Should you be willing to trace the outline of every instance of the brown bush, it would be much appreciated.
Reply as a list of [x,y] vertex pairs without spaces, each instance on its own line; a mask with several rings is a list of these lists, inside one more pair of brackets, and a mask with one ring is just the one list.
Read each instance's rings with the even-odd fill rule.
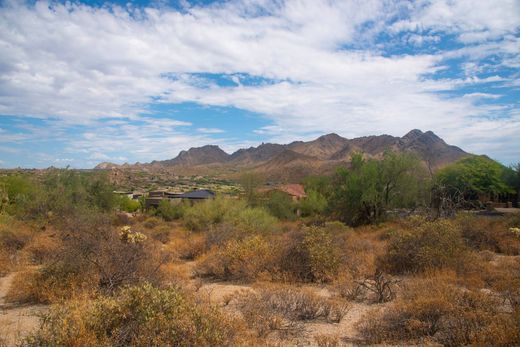
[[359,325],[360,332],[368,343],[399,343],[408,342],[423,343],[429,341],[440,343],[446,346],[477,345],[486,345],[485,341],[494,341],[493,345],[500,346],[512,346],[518,344],[520,335],[509,330],[518,331],[518,323],[513,314],[504,311],[501,302],[496,296],[478,291],[473,291],[460,288],[455,285],[456,280],[452,277],[445,275],[410,281],[403,292],[403,296],[387,309],[369,313],[362,320]]
[[233,344],[239,334],[238,326],[230,319],[219,312],[216,308],[197,305],[194,300],[175,288],[159,289],[147,284],[134,287],[128,287],[116,292],[114,296],[106,297],[100,296],[93,300],[74,300],[65,304],[55,306],[43,320],[40,329],[23,341],[22,346],[129,346],[135,347],[148,346],[221,346]]
[[148,217],[143,223],[143,225],[145,228],[152,229],[156,227],[162,223],[162,222],[159,218],[155,217]]
[[339,270],[340,262],[340,250],[332,235],[322,228],[316,227],[309,227],[302,230],[294,231],[288,234],[285,242],[283,242],[284,248],[280,257],[280,268],[283,273],[290,278],[298,281],[311,282],[329,282],[335,279]]
[[225,280],[232,280],[251,281],[263,276],[269,277],[276,272],[276,253],[272,245],[263,236],[254,236],[241,240],[234,240],[228,241],[225,245],[212,249],[214,250],[206,255],[197,266],[196,271],[199,275],[205,276],[209,276]]
[[167,225],[161,225],[154,228],[150,231],[148,233],[153,239],[162,243],[165,244],[169,242],[171,234],[172,234],[172,230],[171,226]]
[[381,257],[381,261],[380,266],[388,272],[397,274],[422,272],[429,269],[452,268],[456,268],[464,259],[467,253],[466,247],[462,238],[460,230],[455,224],[447,220],[439,220],[437,221],[424,223],[412,230],[400,230],[396,231],[389,241],[387,254]]
[[13,220],[8,224],[0,224],[0,249],[13,253],[20,250],[31,240],[34,235],[34,231],[31,230],[28,226],[21,223]]
[[346,302],[323,298],[318,296],[311,291],[286,287],[276,287],[262,288],[255,291],[244,291],[237,294],[232,300],[232,304],[236,306],[241,313],[248,326],[256,331],[259,336],[266,336],[275,330],[283,337],[289,335],[293,335],[301,331],[302,327],[301,322],[306,321],[320,319],[330,322],[338,323],[348,311],[349,306]]
[[19,272],[15,276],[5,298],[7,302],[12,302],[21,304],[25,304],[29,303],[34,304],[47,304],[61,301],[72,297],[78,293],[93,293],[97,288],[95,274],[83,273],[81,275],[69,272],[67,269],[56,266],[51,266],[41,269],[31,269]]
[[520,255],[520,238],[509,231],[512,219],[479,217],[466,214],[464,215],[459,215],[456,222],[462,232],[462,236],[469,247],[478,250],[485,250],[512,255]]
[[55,232],[44,231],[46,232],[40,232],[35,235],[28,244],[24,247],[23,252],[28,261],[33,264],[42,264],[54,260],[61,250],[61,242]]

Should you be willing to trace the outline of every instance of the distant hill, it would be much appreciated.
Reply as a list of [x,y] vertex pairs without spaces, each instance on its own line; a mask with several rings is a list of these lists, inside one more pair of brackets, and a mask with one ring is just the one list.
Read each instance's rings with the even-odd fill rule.
[[105,162],[98,165],[94,169],[104,170],[115,169],[154,170],[152,169],[172,170],[180,174],[216,174],[224,176],[232,176],[242,171],[255,171],[270,179],[288,181],[295,181],[307,175],[332,172],[337,166],[344,165],[348,163],[352,154],[357,152],[363,153],[365,157],[378,159],[388,150],[404,153],[412,153],[422,160],[429,169],[434,170],[456,161],[470,154],[455,146],[448,145],[445,141],[430,131],[424,132],[415,128],[402,137],[396,137],[388,135],[367,136],[351,139],[347,139],[333,133],[321,136],[313,141],[296,141],[289,144],[276,144],[268,143],[245,149],[240,149],[230,155],[214,144],[182,151],[175,158],[161,161],[154,161],[148,164],[120,165]]

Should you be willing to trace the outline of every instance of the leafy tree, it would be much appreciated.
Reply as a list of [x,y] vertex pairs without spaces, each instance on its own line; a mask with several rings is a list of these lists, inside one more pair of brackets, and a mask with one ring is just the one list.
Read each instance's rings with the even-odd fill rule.
[[391,152],[386,152],[381,160],[365,160],[361,154],[354,154],[351,159],[351,168],[339,168],[334,178],[334,183],[335,190],[331,199],[332,211],[347,223],[355,225],[375,222],[381,219],[388,208],[395,207],[413,207],[421,202],[420,198],[422,194],[420,187],[424,187],[427,180],[424,170],[416,158],[408,154],[398,154]]
[[510,187],[520,193],[520,163],[514,164],[507,168],[505,168],[504,175],[504,180],[509,186]]
[[490,199],[499,194],[511,192],[511,188],[507,184],[504,179],[506,168],[497,162],[485,156],[471,156],[446,167],[437,173],[437,184],[444,185],[451,194],[462,193],[466,199],[472,200],[476,200],[483,195]]

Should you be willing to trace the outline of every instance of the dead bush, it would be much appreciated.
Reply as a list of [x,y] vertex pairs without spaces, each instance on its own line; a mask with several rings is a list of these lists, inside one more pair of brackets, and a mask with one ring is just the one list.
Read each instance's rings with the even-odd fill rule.
[[333,347],[340,346],[339,336],[335,335],[320,334],[314,336],[314,340],[315,340],[318,347]]
[[95,274],[87,273],[78,274],[58,265],[54,265],[40,269],[31,269],[19,272],[15,276],[5,298],[7,302],[12,302],[20,304],[47,304],[61,301],[72,297],[78,293],[92,293],[97,289]]
[[159,289],[147,284],[133,287],[128,287],[116,292],[114,296],[100,296],[93,300],[75,300],[53,307],[43,320],[40,329],[24,340],[21,346],[130,346],[134,347],[155,346],[216,346],[231,345],[239,333],[238,326],[215,308],[197,305],[194,300],[175,288]]
[[50,232],[46,231],[37,233],[26,246],[23,250],[23,253],[30,263],[40,265],[51,261],[55,259],[57,254],[61,251],[61,242],[55,232]]
[[513,327],[518,330],[517,322],[511,313],[503,310],[503,306],[496,296],[479,291],[473,291],[457,287],[454,280],[444,276],[435,276],[427,278],[410,281],[405,287],[402,298],[398,299],[392,306],[384,310],[379,309],[366,315],[359,324],[359,330],[367,343],[424,343],[429,341],[439,343],[446,346],[477,345],[485,345],[484,341],[492,341],[496,339],[494,346],[510,346],[518,344],[520,335],[508,331]]
[[321,319],[333,323],[339,322],[345,315],[348,311],[349,305],[345,302],[320,297],[312,292],[308,290],[297,289],[288,287],[272,287],[259,289],[255,291],[244,291],[239,293],[233,298],[232,302],[239,310],[248,326],[256,330],[259,336],[266,336],[275,330],[281,336],[293,335],[301,331],[302,327],[301,322],[305,321]]
[[162,225],[152,229],[149,233],[149,234],[153,239],[162,243],[165,244],[169,242],[172,231],[171,227],[167,225]]
[[12,221],[8,224],[0,224],[0,248],[11,253],[12,254],[17,251],[21,250],[31,240],[35,233],[27,226],[19,222],[15,221]]
[[52,262],[44,264],[41,270],[33,276],[34,290],[43,292],[32,295],[26,295],[31,300],[40,301],[51,301],[55,298],[71,297],[77,289],[94,287],[105,292],[110,292],[123,285],[139,283],[146,280],[158,284],[161,280],[160,265],[165,260],[157,244],[140,233],[134,232],[128,227],[127,233],[123,235],[120,231],[111,226],[110,216],[93,214],[74,214],[65,220],[58,235],[61,245],[60,250],[53,258]]
[[463,238],[469,247],[478,250],[486,250],[511,255],[520,255],[520,238],[509,231],[511,220],[484,217],[480,217],[466,214],[458,216],[456,222],[461,230]]
[[381,257],[381,267],[388,272],[396,274],[422,272],[429,269],[452,268],[456,268],[463,260],[466,253],[466,248],[459,228],[451,222],[447,220],[439,220],[437,221],[424,223],[412,230],[399,230],[390,238],[387,254]]

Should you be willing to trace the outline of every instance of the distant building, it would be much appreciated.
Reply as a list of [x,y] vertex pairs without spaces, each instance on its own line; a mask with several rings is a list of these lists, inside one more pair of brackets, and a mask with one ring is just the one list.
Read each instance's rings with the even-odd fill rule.
[[215,198],[215,194],[212,190],[202,189],[200,190],[195,190],[190,192],[182,193],[173,193],[165,191],[156,191],[150,192],[148,196],[145,200],[145,208],[158,207],[162,200],[167,200],[171,202],[179,202],[184,201],[197,202]]
[[294,201],[298,201],[308,197],[302,184],[287,184],[283,185],[264,187],[260,188],[257,192],[264,193],[270,193],[276,191],[284,192],[291,197]]

